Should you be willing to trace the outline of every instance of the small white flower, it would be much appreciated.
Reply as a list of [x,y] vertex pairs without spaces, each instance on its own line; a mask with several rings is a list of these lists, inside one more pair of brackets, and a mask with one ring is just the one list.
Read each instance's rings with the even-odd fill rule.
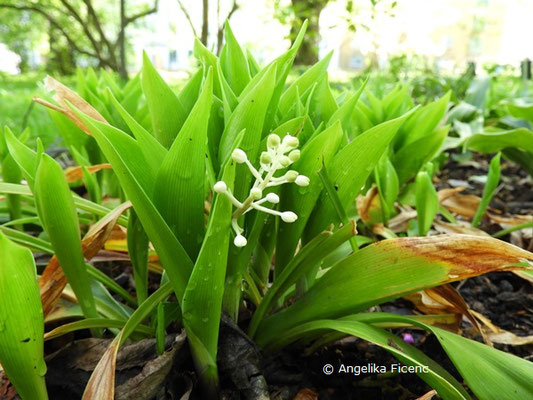
[[292,223],[296,221],[298,217],[297,216],[294,212],[288,211],[281,213],[281,217],[284,222],[288,223]]
[[282,144],[288,148],[294,148],[298,147],[299,143],[298,139],[295,136],[287,135],[283,138]]
[[247,239],[243,236],[239,234],[239,235],[236,236],[234,240],[234,245],[237,247],[242,247],[246,246],[247,242]]
[[272,161],[272,156],[267,152],[262,152],[260,159],[260,162],[263,164],[270,164]]
[[250,195],[256,200],[260,199],[262,196],[262,190],[259,188],[252,188],[250,191]]
[[308,186],[310,182],[310,179],[306,176],[302,175],[298,175],[295,180],[295,183],[299,186]]
[[280,137],[276,134],[270,134],[268,137],[267,142],[267,146],[272,149],[277,149],[280,143]]
[[243,163],[247,161],[247,157],[246,153],[242,150],[237,148],[232,153],[232,159],[236,161],[238,164]]
[[280,157],[279,162],[282,167],[287,167],[291,164],[291,160],[286,156],[284,155]]
[[294,150],[289,153],[289,156],[288,156],[291,162],[297,162],[300,157],[300,150]]
[[288,182],[294,182],[298,176],[299,176],[297,171],[293,170],[290,170],[286,172],[285,177]]
[[215,192],[221,194],[221,193],[225,193],[227,190],[227,186],[225,182],[223,181],[217,181],[213,188]]
[[278,195],[274,193],[268,193],[266,197],[266,200],[271,203],[274,204],[275,204],[279,203],[280,200]]

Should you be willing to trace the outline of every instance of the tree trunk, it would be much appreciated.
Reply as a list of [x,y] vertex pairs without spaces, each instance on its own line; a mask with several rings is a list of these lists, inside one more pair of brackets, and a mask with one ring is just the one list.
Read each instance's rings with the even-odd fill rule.
[[118,41],[119,53],[119,70],[120,76],[124,79],[128,80],[127,66],[126,45],[125,34],[126,24],[127,26],[125,13],[126,5],[126,0],[120,0],[120,29]]
[[308,28],[296,57],[294,63],[298,65],[312,65],[318,61],[318,51],[320,39],[319,22],[320,14],[327,4],[329,0],[291,0],[292,5],[295,16],[292,23],[290,34],[294,41],[304,21],[308,19]]
[[208,43],[209,23],[209,1],[207,0],[203,0],[203,6],[202,25],[201,38],[201,42],[207,47]]

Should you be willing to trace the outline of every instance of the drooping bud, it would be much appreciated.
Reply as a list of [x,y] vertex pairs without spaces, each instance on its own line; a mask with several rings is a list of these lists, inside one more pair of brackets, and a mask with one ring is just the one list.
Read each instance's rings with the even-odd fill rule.
[[308,186],[310,182],[310,179],[306,176],[302,175],[298,175],[295,180],[295,183],[299,186]]
[[297,216],[294,212],[288,211],[284,212],[281,215],[282,220],[287,223],[292,223],[296,221],[298,217]]
[[263,152],[261,153],[260,162],[263,164],[270,164],[272,161],[272,156],[267,152]]
[[285,168],[286,167],[287,167],[291,164],[291,160],[286,156],[281,156],[279,160],[280,165]]
[[290,148],[294,148],[298,147],[299,143],[299,141],[295,136],[287,135],[283,138],[282,144],[286,147]]
[[270,148],[275,149],[279,146],[280,142],[280,137],[276,134],[270,134],[268,137],[267,142],[267,146]]
[[298,176],[299,176],[297,171],[293,170],[290,170],[286,172],[285,177],[286,178],[288,182],[294,182]]
[[262,196],[262,191],[261,189],[256,187],[257,188],[253,188],[250,190],[250,194],[254,200],[257,200],[261,198]]
[[232,153],[232,159],[236,161],[238,164],[243,163],[247,161],[247,157],[246,153],[242,150],[237,148]]
[[289,153],[289,156],[288,156],[292,163],[293,162],[297,162],[300,157],[300,150],[294,150]]
[[266,197],[266,200],[271,203],[274,204],[275,204],[279,203],[280,200],[278,195],[274,193],[268,193]]
[[219,181],[214,185],[213,190],[217,193],[225,193],[227,190],[227,186],[224,181]]
[[247,239],[243,236],[239,234],[239,235],[236,236],[234,240],[234,245],[237,247],[242,247],[246,246],[247,242]]

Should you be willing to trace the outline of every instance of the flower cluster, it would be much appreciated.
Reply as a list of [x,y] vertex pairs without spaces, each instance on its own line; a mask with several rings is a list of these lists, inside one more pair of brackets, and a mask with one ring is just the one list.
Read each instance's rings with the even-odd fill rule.
[[260,159],[260,166],[259,171],[254,167],[243,150],[236,148],[232,154],[233,160],[240,164],[246,164],[254,177],[255,181],[246,199],[242,202],[235,198],[224,181],[217,182],[213,188],[215,192],[226,195],[237,209],[232,215],[232,226],[236,235],[234,242],[235,246],[242,247],[247,244],[246,238],[242,235],[243,230],[238,223],[239,217],[253,209],[281,217],[284,222],[291,223],[297,220],[297,215],[291,211],[282,212],[265,207],[263,203],[277,204],[280,200],[278,195],[270,192],[263,197],[263,191],[267,188],[281,185],[287,183],[294,183],[300,186],[307,186],[310,179],[294,170],[289,170],[281,176],[273,177],[277,170],[286,168],[299,159],[301,151],[297,149],[299,142],[295,136],[287,135],[282,139],[276,134],[269,134],[267,141],[267,151],[262,152]]

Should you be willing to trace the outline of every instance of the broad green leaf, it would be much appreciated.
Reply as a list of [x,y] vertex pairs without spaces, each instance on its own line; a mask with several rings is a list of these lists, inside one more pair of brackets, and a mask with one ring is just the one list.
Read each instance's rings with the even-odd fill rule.
[[485,153],[493,153],[506,148],[516,148],[524,150],[530,153],[533,153],[533,132],[525,128],[518,128],[512,130],[496,132],[487,131],[482,133],[477,133],[467,140],[465,146],[469,149]]
[[322,190],[322,185],[317,173],[324,162],[327,166],[339,147],[343,135],[341,124],[337,122],[310,141],[302,148],[300,159],[291,167],[301,174],[310,177],[310,184],[306,187],[300,187],[294,184],[289,184],[282,187],[280,198],[280,209],[293,211],[299,216],[295,223],[288,224],[280,222],[276,253],[276,269],[281,271],[293,256],[306,224]]
[[[419,367],[423,370],[427,368],[427,372],[422,372],[417,375],[429,385],[436,390],[440,397],[446,400],[471,399],[466,391],[456,379],[442,367],[415,347],[408,344],[393,334],[385,330],[357,320],[319,320],[307,323],[288,331],[279,341],[286,344],[296,340],[300,337],[310,333],[320,332],[332,330],[364,339],[383,348],[392,354],[405,365]],[[336,364],[333,368],[337,369]]]
[[394,211],[394,204],[398,197],[399,191],[399,181],[397,173],[387,154],[384,154],[376,166],[374,173],[374,178],[379,192],[381,209],[382,211],[382,219],[384,223],[388,222]]
[[[521,268],[533,268],[533,254],[512,245],[492,238],[464,235],[440,235],[438,236],[389,239],[370,245],[343,259],[331,268],[299,299],[287,308],[269,317],[262,322],[257,332],[257,342],[261,345],[265,345],[291,328],[305,322],[320,318],[335,318],[361,311],[373,306],[417,291],[489,272]],[[522,267],[516,266],[521,263]]]
[[337,121],[341,121],[342,127],[345,132],[349,130],[350,122],[350,118],[358,101],[368,82],[368,79],[366,79],[358,90],[354,93],[347,99],[344,102],[334,113],[327,122],[328,127],[332,125]]
[[208,70],[210,66],[213,70],[214,78],[214,85],[213,89],[214,93],[218,98],[222,99],[220,76],[217,66],[218,62],[218,58],[205,47],[198,38],[195,38],[194,47],[193,51],[196,58],[203,64],[204,68],[204,75]]
[[437,194],[430,176],[426,171],[420,171],[417,175],[415,183],[416,187],[416,207],[418,218],[418,234],[421,236],[425,236],[433,224],[433,221],[438,211],[439,202]]
[[[81,117],[90,129],[106,157],[112,165],[124,191],[131,202],[148,236],[155,248],[175,290],[178,300],[182,299],[193,264],[189,257],[153,203],[150,197],[150,188],[153,183],[154,177],[149,177],[151,171],[147,171],[146,164],[142,162],[143,155],[134,139],[123,132],[94,120],[80,113]],[[152,180],[152,184],[145,180]]]
[[282,95],[279,102],[279,110],[281,115],[285,115],[296,102],[298,98],[297,95],[298,92],[303,93],[314,85],[326,72],[333,53],[331,51],[327,56],[322,59],[293,82],[290,86]]
[[533,384],[530,378],[533,374],[533,363],[521,358],[447,331],[427,324],[413,318],[384,313],[370,313],[361,316],[370,323],[391,322],[406,322],[422,328],[434,333],[449,357],[470,388],[479,399],[496,400],[510,400],[530,398],[533,393]]
[[43,355],[43,345],[44,323],[34,260],[31,251],[15,244],[0,233],[0,292],[2,296],[0,311],[0,362],[8,377],[22,399],[28,399],[43,400],[48,399],[44,376],[46,372],[46,367]]
[[211,106],[213,81],[212,72],[208,72],[201,94],[166,156],[162,161],[156,179],[153,198],[155,205],[174,234],[193,261],[197,256],[204,233],[204,185],[206,173],[205,165],[207,152],[207,132],[209,116]]
[[183,88],[178,94],[178,98],[180,102],[183,106],[187,114],[190,113],[196,102],[198,98],[203,80],[204,73],[201,67],[187,82]]
[[[401,117],[385,122],[370,129],[357,137],[334,156],[328,168],[328,174],[334,185],[344,210],[355,200],[372,171],[398,130],[411,113],[406,113]],[[322,192],[314,212],[306,229],[306,238],[312,237],[322,230],[329,224],[337,220],[334,208],[326,192]]]
[[248,63],[245,55],[235,37],[227,20],[224,29],[226,43],[222,50],[220,57],[220,64],[225,77],[229,85],[237,97],[241,93],[251,79]]
[[[226,271],[226,266],[228,259],[228,250],[232,209],[232,202],[224,195],[217,194],[214,201],[205,238],[190,278],[182,303],[183,322],[187,332],[192,334],[197,340],[190,343],[197,368],[204,376],[200,379],[215,383],[218,379],[217,365],[213,361],[217,359],[218,337]],[[225,167],[221,179],[232,190],[235,174],[235,162],[230,158]],[[211,356],[206,360],[202,357],[205,352]]]
[[403,147],[394,155],[393,162],[397,172],[400,184],[402,184],[414,177],[421,167],[435,157],[445,140],[450,128],[450,124],[439,128],[435,129],[431,134],[423,137]]
[[30,149],[21,142],[12,132],[7,126],[4,130],[6,143],[10,154],[19,166],[24,177],[30,187],[33,187],[38,161],[36,152]]
[[323,78],[318,81],[314,91],[309,95],[308,102],[309,102],[308,113],[314,121],[315,127],[319,125],[321,121],[327,121],[331,120],[333,116],[338,109],[338,107],[330,87],[327,73],[325,73]]
[[138,302],[140,304],[148,297],[148,257],[149,241],[145,231],[135,211],[132,209],[128,223],[127,235],[128,253],[130,257],[133,270],[133,275]]
[[72,288],[84,313],[87,318],[97,318],[96,308],[82,251],[79,224],[77,215],[70,191],[62,170],[59,164],[45,153],[41,157],[35,178],[34,195],[39,218],[44,229],[50,239],[51,244],[68,281]]
[[157,139],[165,148],[169,148],[177,135],[187,116],[186,111],[178,98],[154,68],[145,52],[143,56],[142,81],[142,86],[147,102],[151,117],[154,135]]

